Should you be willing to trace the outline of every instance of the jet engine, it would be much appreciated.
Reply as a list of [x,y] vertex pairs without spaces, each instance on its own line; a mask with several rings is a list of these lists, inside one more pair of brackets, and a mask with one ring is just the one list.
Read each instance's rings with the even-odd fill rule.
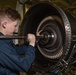
[[[76,51],[75,50],[75,44],[76,38],[75,40],[76,36],[75,37],[76,33],[76,20],[72,15],[67,12],[62,10],[61,8],[54,4],[52,4],[49,2],[37,2],[39,3],[34,3],[28,10],[23,19],[20,29],[20,34],[23,35],[28,35],[26,34],[31,33],[37,35],[39,32],[39,35],[42,35],[46,38],[39,39],[36,44],[36,56],[35,60],[32,65],[31,69],[32,71],[36,71],[43,72],[41,71],[48,72],[56,72],[54,71],[61,69],[59,70],[63,70],[68,67],[70,63],[72,58],[75,58],[76,59],[75,55],[74,55]],[[25,43],[25,40],[24,41]]]

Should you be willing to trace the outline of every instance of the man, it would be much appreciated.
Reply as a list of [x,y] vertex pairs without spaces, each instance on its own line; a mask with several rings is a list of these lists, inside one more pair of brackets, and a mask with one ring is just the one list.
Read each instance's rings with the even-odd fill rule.
[[[23,45],[18,47],[19,46],[15,46],[11,39],[0,39],[0,75],[19,75],[19,72],[27,72],[31,65],[34,60],[35,56],[35,47],[34,49],[35,43],[35,36],[32,34],[28,34],[27,36],[29,43],[29,45],[27,46]],[[17,26],[18,22],[20,19],[20,14],[15,10],[11,8],[7,7],[8,8],[1,9],[0,12],[0,36],[4,36],[13,35],[17,28],[18,28]],[[24,54],[24,58],[22,58],[18,55],[21,53]]]

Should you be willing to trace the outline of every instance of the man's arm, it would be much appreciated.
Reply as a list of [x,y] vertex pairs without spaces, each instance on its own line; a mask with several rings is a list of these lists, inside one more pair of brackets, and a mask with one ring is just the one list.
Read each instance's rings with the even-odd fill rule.
[[7,51],[7,47],[6,50],[1,50],[4,48],[1,49],[0,47],[0,64],[5,67],[8,68],[12,69],[11,70],[24,71],[28,71],[28,70],[30,67],[35,58],[35,48],[33,46],[29,45],[24,56],[24,58],[20,58],[20,56],[19,56],[13,52],[13,54],[10,50],[10,52]]

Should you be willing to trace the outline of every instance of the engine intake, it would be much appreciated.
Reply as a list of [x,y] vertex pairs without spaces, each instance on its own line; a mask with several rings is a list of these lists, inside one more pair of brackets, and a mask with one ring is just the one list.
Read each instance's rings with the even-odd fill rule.
[[55,5],[50,3],[51,2],[41,2],[37,3],[31,6],[25,15],[21,26],[20,33],[20,34],[25,35],[29,33],[31,33],[37,35],[37,33],[39,33],[46,36],[50,35],[52,36],[48,38],[40,39],[38,42],[38,44],[36,48],[37,49],[36,52],[36,58],[33,64],[32,65],[32,70],[39,71],[51,71],[56,69],[58,67],[63,65],[60,64],[63,64],[63,60],[67,62],[67,63],[69,62],[69,58],[72,51],[72,49],[75,43],[73,42],[73,38],[72,36],[76,34],[76,21],[75,23],[76,19],[74,17],[67,12],[63,11],[62,9]]

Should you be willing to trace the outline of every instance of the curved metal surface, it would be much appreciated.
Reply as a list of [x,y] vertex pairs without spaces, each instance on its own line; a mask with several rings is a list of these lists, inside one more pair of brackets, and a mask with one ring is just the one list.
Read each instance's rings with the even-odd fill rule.
[[41,2],[37,3],[31,6],[24,17],[21,27],[20,33],[21,35],[25,35],[29,33],[31,33],[37,35],[38,32],[41,32],[39,33],[45,35],[49,35],[53,36],[47,39],[46,38],[44,39],[40,39],[38,43],[38,46],[35,48],[37,49],[36,52],[36,58],[32,66],[32,70],[39,71],[51,71],[56,69],[60,64],[61,62],[62,64],[62,59],[66,61],[67,62],[68,62],[69,57],[72,50],[71,47],[72,49],[72,36],[75,32],[76,34],[76,30],[73,31],[72,27],[73,28],[74,28],[74,24],[70,23],[70,20],[68,20],[72,18],[68,18],[67,13],[66,13],[61,9],[59,7],[48,2]]

